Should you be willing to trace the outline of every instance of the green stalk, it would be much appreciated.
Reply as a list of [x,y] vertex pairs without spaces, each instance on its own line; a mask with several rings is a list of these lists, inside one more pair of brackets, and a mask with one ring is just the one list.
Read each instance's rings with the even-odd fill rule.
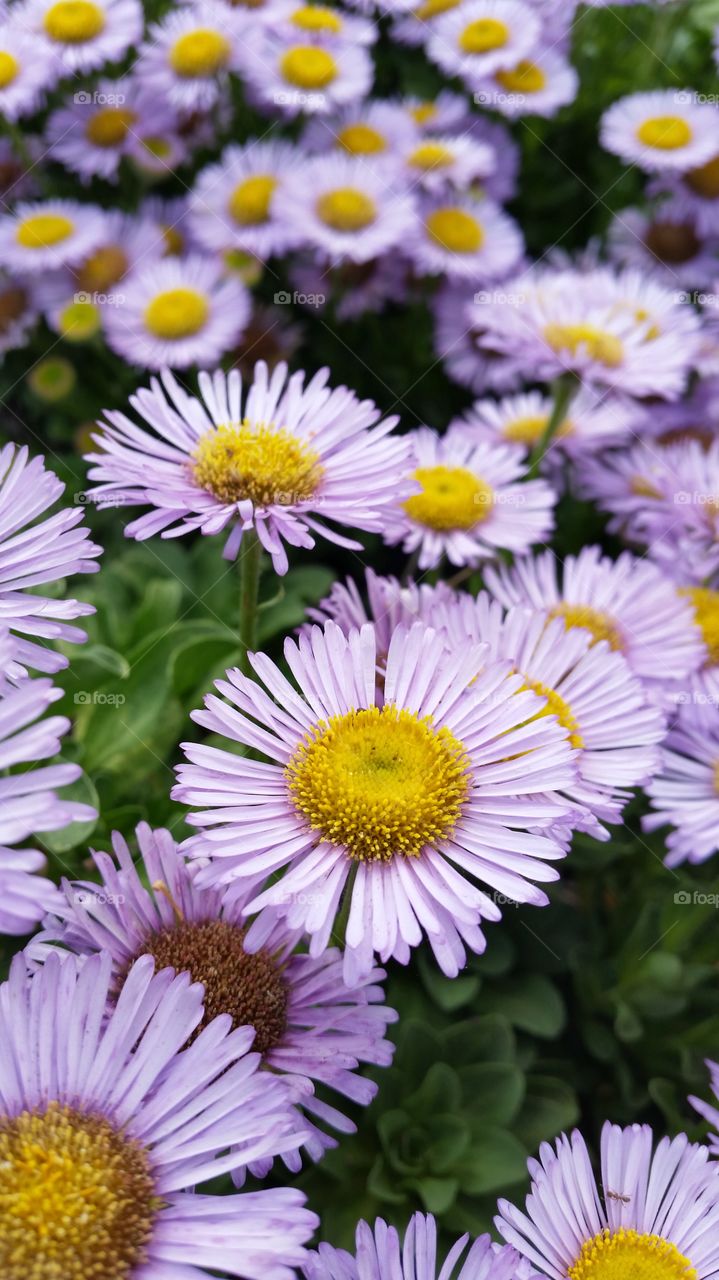
[[240,573],[240,607],[239,636],[241,649],[240,658],[240,670],[247,675],[251,674],[248,654],[257,649],[257,633],[259,590],[261,570],[262,546],[254,529],[247,532],[242,540],[239,563]]
[[559,376],[553,384],[553,408],[543,432],[530,456],[528,471],[528,478],[534,478],[538,473],[540,464],[550,445],[556,432],[565,420],[570,405],[579,387],[579,381],[574,373],[570,372]]

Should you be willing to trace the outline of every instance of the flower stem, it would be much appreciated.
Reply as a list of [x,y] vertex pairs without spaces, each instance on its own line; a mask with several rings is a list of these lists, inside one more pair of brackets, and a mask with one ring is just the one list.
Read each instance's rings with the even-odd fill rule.
[[579,381],[573,371],[559,376],[553,384],[553,407],[545,427],[529,459],[528,472],[528,478],[534,478],[538,473],[541,462],[549,447],[558,429],[565,420],[568,409],[579,386]]
[[254,529],[246,533],[241,545],[239,565],[240,569],[240,609],[239,636],[241,649],[240,660],[240,670],[247,675],[251,674],[248,654],[256,649],[258,612],[259,588],[261,573],[262,546]]

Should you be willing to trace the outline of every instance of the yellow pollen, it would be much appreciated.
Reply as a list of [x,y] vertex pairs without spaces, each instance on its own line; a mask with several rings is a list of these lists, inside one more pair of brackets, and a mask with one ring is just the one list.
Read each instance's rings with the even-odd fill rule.
[[295,46],[287,50],[280,60],[280,71],[287,82],[301,89],[319,90],[328,86],[335,80],[338,70],[337,64],[334,58],[327,50],[314,46]]
[[129,264],[126,254],[119,245],[110,244],[97,249],[74,273],[79,289],[85,292],[106,292],[126,275]]
[[[536,443],[541,437],[547,426],[548,419],[546,415],[539,415],[519,418],[509,422],[505,425],[502,432],[503,438],[512,442],[530,445]],[[565,437],[572,433],[573,425],[569,420],[565,420],[557,429],[555,438]]]
[[569,1280],[697,1280],[697,1272],[672,1242],[652,1234],[641,1234],[633,1229],[621,1228],[612,1233],[607,1229],[584,1244],[576,1263],[568,1269]]
[[640,124],[636,132],[636,136],[641,143],[648,147],[661,150],[677,150],[687,145],[692,140],[693,134],[691,128],[683,117],[662,116],[649,118]]
[[234,188],[229,201],[229,211],[234,220],[242,226],[257,226],[266,222],[269,216],[271,201],[277,185],[277,178],[268,174],[258,174],[244,180]]
[[90,119],[86,127],[85,134],[88,140],[97,146],[110,148],[117,146],[124,141],[132,125],[137,119],[136,113],[128,109],[108,107],[100,110]]
[[686,185],[696,194],[708,199],[716,199],[719,195],[719,155],[702,166],[691,170],[685,174],[683,179]]
[[106,19],[103,10],[91,0],[58,0],[46,13],[44,19],[45,32],[55,42],[70,44],[82,44],[98,36],[105,28]]
[[413,474],[413,478],[421,487],[421,492],[410,497],[403,503],[403,509],[412,520],[428,528],[439,531],[468,530],[485,521],[491,513],[493,502],[493,489],[467,468],[439,465],[431,467],[420,467]]
[[477,219],[462,209],[451,207],[444,207],[431,212],[426,219],[426,226],[429,236],[442,247],[453,253],[474,253],[480,249],[484,241],[484,231]]
[[454,158],[454,154],[451,149],[438,142],[429,141],[418,145],[408,158],[408,164],[423,171],[430,171],[434,169],[445,167],[451,164]]
[[148,135],[142,139],[142,146],[153,157],[161,160],[170,156],[171,152],[171,144],[165,139],[161,137]]
[[301,7],[294,11],[291,18],[293,24],[303,30],[312,31],[328,31],[334,34],[340,33],[344,27],[340,16],[328,6],[310,4]]
[[646,498],[652,500],[658,500],[662,498],[662,493],[653,482],[646,477],[638,474],[631,478],[630,485],[631,493],[636,496]]
[[149,330],[158,337],[169,340],[177,340],[192,336],[200,331],[206,323],[209,313],[208,299],[194,289],[180,287],[160,293],[145,308],[144,319]]
[[535,682],[525,676],[525,683],[523,688],[530,690],[546,700],[546,706],[530,719],[534,720],[549,715],[554,715],[566,733],[572,747],[576,749],[583,748],[584,742],[580,732],[578,723],[572,711],[570,704],[554,689],[540,682]]
[[461,50],[469,54],[480,54],[504,47],[509,39],[510,33],[506,25],[501,21],[489,18],[475,20],[467,25],[460,35],[458,43]]
[[173,70],[182,78],[206,77],[215,75],[227,65],[231,52],[230,42],[220,33],[210,28],[199,28],[180,36],[170,51],[169,60]]
[[376,130],[370,126],[360,123],[356,123],[347,126],[338,133],[337,138],[338,144],[346,151],[351,154],[374,154],[385,151],[387,146],[385,138]]
[[257,507],[272,505],[296,505],[309,500],[318,489],[324,473],[317,453],[287,430],[264,424],[253,424],[245,421],[241,424],[226,424],[209,431],[201,438],[193,455],[193,475],[197,484],[212,493],[222,501],[230,503],[249,499]]
[[375,202],[358,189],[347,187],[333,190],[322,195],[316,202],[316,211],[320,219],[332,229],[342,232],[361,231],[373,223],[377,212]]
[[59,243],[69,237],[74,232],[74,223],[68,218],[61,215],[49,213],[41,213],[26,218],[18,225],[16,236],[17,242],[25,248],[32,249],[45,248]]
[[694,609],[695,621],[702,633],[703,639],[708,651],[708,664],[713,665],[719,665],[719,591],[704,587],[694,587],[680,590],[679,594],[689,599]]
[[414,12],[414,16],[422,21],[426,21],[452,10],[460,4],[462,0],[425,0]]
[[593,361],[611,368],[616,368],[623,362],[623,347],[620,339],[611,333],[600,329],[590,324],[567,324],[551,323],[544,328],[544,338],[548,345],[558,354],[565,352],[574,357],[584,351]]
[[15,80],[20,69],[19,64],[14,56],[10,53],[4,50],[0,52],[0,89],[3,89],[10,85]]
[[547,86],[547,77],[540,66],[528,60],[521,60],[513,69],[499,71],[495,75],[496,81],[509,92],[528,94],[539,93]]
[[394,856],[418,857],[426,847],[451,836],[470,790],[464,746],[445,728],[435,729],[430,717],[420,718],[413,713],[389,705],[345,713],[315,726],[294,753],[284,772],[295,807],[322,839],[344,848],[348,856],[359,861],[391,861]]
[[0,1270],[4,1280],[121,1280],[128,1280],[145,1261],[147,1246],[161,1201],[156,1197],[148,1158],[143,1148],[105,1120],[52,1102],[46,1109],[0,1120]]
[[437,118],[437,108],[435,103],[427,101],[413,106],[410,110],[410,115],[418,125],[425,125]]
[[550,618],[559,617],[563,619],[566,630],[577,627],[590,631],[593,637],[593,644],[603,639],[608,642],[612,650],[623,651],[623,638],[619,627],[610,615],[589,605],[579,604],[575,605],[563,602],[554,607],[549,614]]

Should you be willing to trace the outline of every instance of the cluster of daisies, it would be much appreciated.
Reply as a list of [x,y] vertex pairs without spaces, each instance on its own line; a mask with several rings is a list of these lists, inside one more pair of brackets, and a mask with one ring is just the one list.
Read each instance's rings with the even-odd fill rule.
[[[0,350],[24,346],[41,319],[60,339],[79,344],[101,339],[122,359],[145,368],[204,366],[260,342],[290,356],[297,329],[253,303],[251,289],[263,275],[276,286],[276,300],[304,300],[315,312],[327,305],[339,321],[421,293],[426,277],[488,286],[523,263],[522,233],[502,206],[516,191],[517,147],[497,115],[551,115],[575,97],[578,80],[567,53],[574,4],[548,5],[545,0],[425,0],[416,7],[401,0],[378,6],[359,0],[347,9],[299,0],[194,0],[146,26],[140,0],[13,0],[0,20],[0,109],[10,126],[0,148],[3,210],[0,216]],[[467,91],[444,90],[434,99],[374,96],[374,48],[383,18],[392,39],[425,48],[428,59]],[[48,160],[67,174],[88,198],[54,196],[42,178]],[[113,187],[121,183],[139,194],[131,211],[114,207]],[[161,194],[179,178],[182,196]]]
[[[569,56],[574,0],[352,0],[345,9],[294,0],[195,0],[147,25],[140,0],[13,0],[0,14],[0,109],[8,126],[0,150],[0,350],[24,346],[41,318],[59,340],[100,343],[147,371],[126,409],[107,409],[88,457],[92,501],[117,510],[137,508],[124,531],[132,539],[219,534],[225,558],[287,574],[293,552],[324,538],[354,552],[371,533],[407,557],[403,581],[373,573],[338,583],[285,645],[281,664],[260,651],[226,674],[192,718],[211,737],[183,742],[173,798],[188,809],[188,839],[143,824],[94,854],[88,879],[52,879],[33,840],[95,815],[71,796],[79,768],[56,760],[69,720],[49,713],[88,605],[67,595],[66,580],[99,568],[81,507],[58,507],[63,486],[43,460],[9,443],[0,460],[0,933],[30,938],[0,990],[0,1273],[9,1280],[196,1280],[220,1273],[250,1280],[476,1280],[714,1280],[719,1273],[719,1134],[706,1146],[654,1137],[646,1126],[604,1127],[599,1177],[578,1132],[540,1150],[525,1207],[499,1202],[495,1238],[459,1239],[442,1258],[433,1217],[415,1214],[402,1237],[384,1222],[358,1224],[355,1254],[310,1242],[318,1223],[298,1190],[275,1185],[353,1131],[350,1108],[370,1104],[378,1086],[364,1072],[392,1061],[383,967],[427,945],[444,975],[455,977],[510,902],[542,907],[578,832],[607,841],[637,787],[650,798],[644,829],[667,828],[667,864],[701,863],[719,850],[719,308],[719,135],[716,103],[688,90],[634,94],[613,104],[599,125],[603,148],[648,174],[644,205],[617,214],[605,247],[527,262],[521,231],[502,206],[516,193],[518,153],[507,123],[517,116],[553,116],[579,89]],[[320,370],[312,376],[252,357],[249,376],[217,367],[267,338],[289,359],[296,334],[250,296],[262,273],[338,322],[422,296],[434,313],[436,351],[449,377],[476,398],[447,428],[403,425]],[[455,82],[431,100],[372,95],[379,25]],[[557,503],[574,494],[596,505],[625,547],[614,560],[593,544],[560,562],[551,547]],[[40,184],[48,160],[75,183],[74,198],[56,197]],[[143,191],[133,212],[108,207],[113,184]],[[183,196],[146,195],[149,184],[181,174]],[[696,1110],[718,1131],[719,1110],[695,1098]],[[273,1187],[246,1190],[271,1172]]]

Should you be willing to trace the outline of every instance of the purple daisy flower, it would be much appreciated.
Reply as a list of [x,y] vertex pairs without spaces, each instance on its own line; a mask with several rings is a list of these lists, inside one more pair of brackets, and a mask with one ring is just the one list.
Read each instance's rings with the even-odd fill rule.
[[403,245],[403,250],[414,264],[416,271],[421,274],[442,275],[450,279],[470,279],[473,283],[501,278],[516,267],[523,251],[523,236],[515,221],[489,200],[449,193],[425,201],[414,229]]
[[601,1197],[583,1136],[578,1132],[559,1138],[554,1148],[544,1143],[538,1159],[528,1162],[533,1185],[526,1201],[526,1214],[505,1200],[500,1200],[496,1225],[501,1234],[549,1280],[579,1280],[584,1277],[645,1275],[712,1280],[719,1268],[719,1179],[707,1148],[690,1142],[685,1134],[661,1140],[654,1149],[652,1129],[644,1124],[623,1128],[606,1122],[601,1133]]
[[567,628],[580,627],[589,630],[595,641],[606,640],[612,649],[623,654],[633,672],[656,685],[662,685],[670,675],[676,680],[697,670],[703,658],[703,648],[692,615],[691,605],[670,589],[666,578],[655,566],[624,551],[615,562],[604,556],[598,546],[587,546],[576,556],[567,556],[562,569],[552,551],[519,560],[511,569],[489,566],[485,572],[486,587],[506,608],[518,603],[563,619]]
[[237,69],[245,20],[231,5],[211,0],[196,0],[198,2],[178,5],[149,29],[135,67],[138,82],[164,97],[172,107],[184,112],[208,111],[217,101],[229,71]]
[[[454,419],[449,428],[461,433],[469,440],[518,445],[527,453],[539,443],[548,424],[553,405],[551,398],[536,390],[507,396],[499,400],[483,399],[475,402],[462,418]],[[573,456],[595,450],[609,443],[615,443],[628,433],[630,423],[636,422],[636,414],[622,401],[609,397],[602,400],[583,388],[572,402],[566,418],[558,427],[542,460],[543,464],[553,462],[552,453]]]
[[460,76],[471,88],[483,78],[499,70],[514,66],[527,55],[536,43],[541,29],[540,17],[525,0],[468,0],[440,16],[433,24],[426,45],[427,56],[450,76]]
[[278,574],[288,571],[286,545],[313,547],[316,533],[353,550],[362,546],[326,525],[327,520],[371,531],[382,531],[386,513],[402,489],[407,448],[402,438],[389,435],[398,419],[383,419],[372,401],[360,401],[345,387],[330,389],[327,385],[328,369],[321,370],[305,385],[303,372],[288,377],[287,365],[279,363],[270,375],[264,362],[258,362],[244,398],[240,372],[199,374],[199,397],[188,395],[168,371],[130,399],[131,405],[157,435],[138,427],[122,413],[110,411],[97,442],[104,452],[89,456],[99,504],[149,505],[155,508],[126,527],[126,535],[142,540],[158,532],[171,537],[197,529],[212,535],[231,527],[224,556],[235,559],[245,532],[254,527]]
[[438,133],[429,137],[414,139],[400,152],[401,178],[413,188],[431,192],[451,188],[465,190],[477,182],[486,190],[486,181],[494,172],[496,165],[496,154],[493,148],[481,141],[470,136]]
[[624,806],[632,795],[625,789],[648,783],[660,765],[659,745],[666,734],[663,716],[649,701],[642,682],[632,673],[625,659],[604,640],[595,643],[590,631],[574,628],[567,630],[561,617],[547,620],[546,613],[513,606],[506,615],[500,604],[483,592],[477,599],[460,593],[452,604],[439,600],[429,622],[445,633],[449,647],[488,642],[492,659],[509,659],[527,687],[546,700],[544,714],[555,715],[577,753],[578,780],[565,791],[567,798],[588,812],[578,825],[600,839],[611,838],[603,823],[619,823]]
[[293,236],[299,237],[324,258],[352,261],[362,263],[405,247],[408,239],[414,235],[417,222],[415,203],[403,187],[394,191],[382,171],[368,164],[364,156],[345,155],[333,153],[308,159],[289,176],[278,207],[278,214]]
[[50,200],[18,204],[13,210],[0,217],[0,265],[25,273],[45,272],[75,265],[100,245],[106,231],[106,217],[100,208],[63,199]]
[[614,217],[608,236],[608,252],[610,257],[622,267],[635,267],[648,274],[652,274],[669,287],[684,289],[702,288],[715,272],[718,258],[711,243],[704,243],[691,216],[677,217],[667,204],[663,204],[652,216],[639,209],[624,209]]
[[131,46],[136,45],[141,37],[143,28],[143,8],[138,0],[22,0],[13,9],[13,21],[37,38],[42,48],[50,50],[56,62],[58,75],[67,76],[97,68],[108,62],[121,60]]
[[35,640],[60,640],[66,643],[84,643],[86,632],[68,624],[71,620],[94,613],[93,606],[72,599],[37,596],[34,587],[59,581],[77,573],[95,573],[100,566],[95,562],[102,549],[89,540],[82,507],[65,508],[41,520],[64,491],[64,485],[46,466],[42,457],[29,458],[27,448],[8,444],[0,451],[0,626],[11,630],[16,641],[16,659],[23,675],[25,667],[51,673],[57,672],[68,665],[67,658]]
[[293,39],[284,38],[259,26],[255,30],[249,28],[240,51],[240,71],[247,84],[251,99],[260,109],[278,112],[289,117],[302,113],[334,113],[340,108],[365,98],[370,92],[373,81],[373,62],[367,47],[329,39],[310,38],[298,31]]
[[205,254],[191,253],[182,258],[171,257],[139,267],[123,281],[123,301],[108,309],[105,316],[105,331],[108,344],[116,353],[137,366],[155,369],[213,364],[238,341],[249,319],[250,303],[248,291],[239,280],[225,275],[221,262]]
[[266,1070],[284,1082],[306,1116],[277,1150],[291,1169],[300,1168],[299,1145],[315,1160],[338,1143],[323,1128],[351,1134],[356,1126],[336,1108],[314,1094],[314,1083],[367,1106],[377,1092],[377,1086],[356,1071],[361,1063],[389,1066],[394,1048],[383,1036],[397,1014],[383,1004],[382,971],[374,968],[362,984],[350,990],[343,981],[341,953],[333,948],[317,959],[295,951],[299,936],[279,920],[270,923],[261,950],[245,952],[243,909],[252,889],[200,888],[169,832],[140,825],[136,831],[142,862],[136,865],[125,841],[117,832],[113,837],[114,859],[106,853],[92,853],[101,882],[64,882],[62,899],[27,952],[33,961],[44,961],[59,945],[80,956],[103,952],[111,955],[114,981],[119,984],[139,955],[152,954],[158,971],[168,965],[204,986],[204,1024],[221,1014],[230,1015],[233,1027],[251,1026],[256,1034],[252,1045]]
[[529,56],[475,84],[474,102],[485,109],[492,109],[511,119],[528,115],[552,117],[563,107],[573,102],[579,89],[578,73],[565,56],[553,44],[550,48],[534,47]]
[[382,100],[368,99],[364,102],[353,103],[332,117],[316,116],[310,119],[302,135],[302,147],[313,155],[337,150],[341,154],[365,157],[366,162],[373,165],[395,160],[400,149],[419,141],[421,135],[418,127],[399,103]]
[[232,1031],[227,1018],[216,1019],[183,1048],[203,1020],[203,989],[169,969],[153,977],[153,959],[143,956],[131,969],[110,1015],[103,1017],[111,985],[111,958],[104,953],[81,962],[54,956],[30,979],[21,956],[14,959],[9,981],[0,990],[0,1036],[8,1049],[0,1067],[0,1184],[8,1218],[0,1254],[5,1280],[23,1280],[29,1274],[107,1275],[115,1280],[164,1280],[182,1273],[205,1280],[218,1270],[246,1280],[291,1280],[306,1256],[303,1246],[318,1221],[299,1192],[285,1188],[229,1197],[197,1193],[194,1188],[234,1167],[233,1146],[262,1159],[286,1124],[286,1092],[278,1086],[273,1113],[270,1098],[271,1083],[248,1051],[253,1034],[247,1027]]
[[703,164],[716,156],[718,111],[715,104],[701,101],[699,95],[689,90],[666,89],[635,93],[618,100],[604,113],[601,124],[601,146],[627,162],[649,172],[664,171],[687,171]]
[[527,480],[521,450],[515,446],[471,441],[455,430],[442,437],[425,427],[412,433],[408,477],[419,489],[389,513],[383,533],[389,543],[401,542],[406,553],[418,552],[419,569],[435,568],[445,555],[452,565],[475,564],[495,557],[499,548],[521,554],[535,543],[544,541],[551,535],[556,494],[543,480]]
[[693,308],[678,299],[677,293],[633,269],[617,272],[604,268],[593,271],[544,269],[507,282],[504,293],[495,295],[484,308],[488,342],[492,350],[502,350],[522,363],[529,377],[546,381],[569,371],[593,385],[640,397],[647,396],[677,399],[682,393],[699,352],[700,322]]
[[436,1221],[433,1216],[416,1213],[409,1221],[402,1245],[396,1228],[387,1226],[383,1219],[377,1219],[373,1228],[362,1219],[357,1225],[355,1256],[322,1242],[316,1252],[311,1253],[303,1268],[306,1280],[453,1280],[518,1280],[531,1280],[532,1272],[524,1267],[521,1257],[511,1246],[502,1247],[492,1243],[488,1234],[478,1237],[467,1250],[469,1234],[462,1235],[450,1249],[438,1272]]
[[97,175],[108,181],[117,181],[122,158],[133,153],[143,132],[150,126],[156,136],[177,126],[177,116],[156,93],[138,84],[134,78],[129,76],[116,80],[101,80],[92,93],[78,93],[73,101],[53,112],[48,121],[45,136],[52,159],[79,175],[85,183]]
[[719,695],[698,707],[690,699],[680,705],[678,721],[668,734],[662,756],[662,767],[646,790],[655,812],[645,816],[642,821],[644,831],[654,831],[669,824],[674,828],[666,838],[667,851],[666,866],[675,867],[685,863],[696,864],[704,862],[719,850],[719,719],[717,715]]
[[[382,681],[377,683],[377,639],[372,625],[345,636],[334,623],[285,643],[284,655],[298,686],[293,686],[264,654],[250,656],[258,682],[233,669],[216,686],[227,702],[211,694],[193,719],[210,731],[260,751],[261,763],[213,746],[182,744],[189,764],[180,766],[173,798],[200,809],[188,819],[201,833],[187,843],[190,854],[210,861],[198,872],[198,883],[252,882],[287,867],[283,878],[251,901],[245,911],[268,909],[311,934],[310,955],[325,951],[343,895],[349,895],[344,974],[350,984],[373,969],[373,953],[405,963],[424,932],[444,973],[454,977],[465,962],[465,946],[480,953],[485,947],[481,918],[498,919],[501,911],[474,879],[513,900],[543,905],[547,896],[533,882],[558,878],[550,862],[564,855],[553,835],[528,833],[549,827],[567,814],[567,804],[546,794],[571,784],[574,774],[573,752],[555,720],[532,718],[544,705],[503,662],[484,665],[487,650],[481,646],[447,654],[442,636],[421,624],[393,632]],[[264,930],[262,914],[247,934],[250,947]]]
[[293,228],[277,216],[278,205],[284,198],[287,179],[298,166],[304,168],[301,154],[296,147],[282,140],[259,141],[253,140],[241,146],[234,145],[226,149],[218,162],[203,170],[198,176],[190,199],[188,219],[191,231],[199,245],[206,251],[221,252],[235,249],[254,255],[263,261],[275,254],[281,254],[301,243],[303,237],[301,227]]
[[647,193],[650,197],[658,196],[663,199],[662,207],[668,216],[677,222],[691,222],[700,237],[719,235],[719,150],[711,158],[700,165],[681,174],[659,174],[648,186]]

